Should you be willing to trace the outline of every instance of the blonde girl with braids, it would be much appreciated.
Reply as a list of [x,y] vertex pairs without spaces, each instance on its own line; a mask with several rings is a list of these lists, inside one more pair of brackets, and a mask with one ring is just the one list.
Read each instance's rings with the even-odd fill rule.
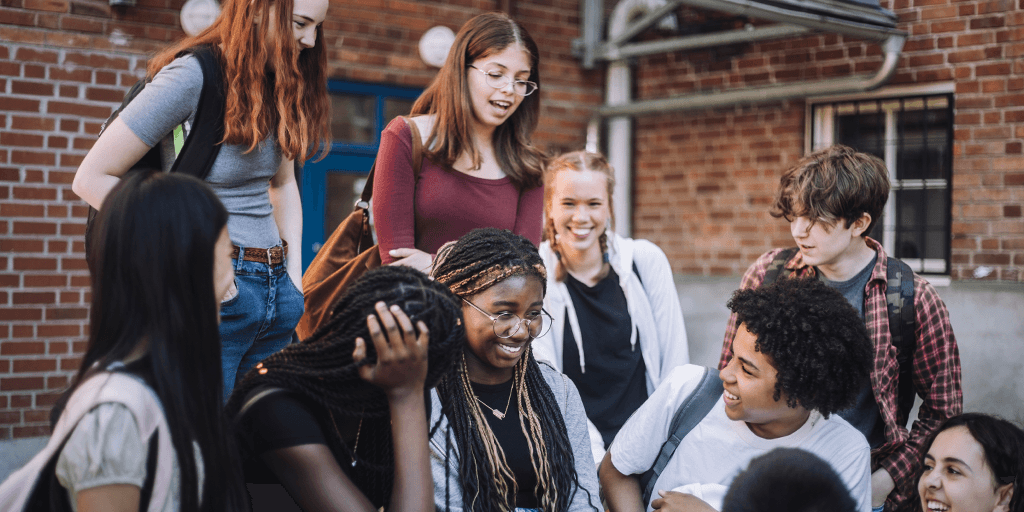
[[[327,55],[322,27],[329,0],[223,0],[221,14],[207,30],[162,49],[148,61],[147,85],[103,131],[79,166],[71,188],[95,209],[129,169],[146,159],[151,148],[159,147],[160,161],[150,164],[171,170],[177,151],[205,141],[181,136],[194,124],[219,112],[215,105],[199,104],[206,77],[198,54],[210,53],[221,68],[223,96],[223,140],[215,141],[216,153],[204,178],[228,210],[228,228],[236,277],[223,298],[220,334],[224,400],[240,377],[256,363],[288,344],[304,309],[301,288],[302,211],[294,168],[318,151],[330,148],[329,107],[326,85]],[[200,172],[192,168],[176,171],[194,174]]]
[[226,407],[235,418],[247,480],[255,511],[276,511],[293,500],[304,511],[375,511],[382,507],[403,512],[432,511],[428,433],[425,392],[447,374],[461,353],[463,334],[460,305],[448,289],[415,270],[405,267],[384,267],[366,273],[343,297],[328,320],[311,337],[262,361],[242,379]]
[[551,512],[601,510],[595,467],[591,460],[585,413],[574,384],[547,364],[539,364],[531,352],[531,341],[550,327],[550,318],[542,308],[546,284],[546,271],[532,242],[507,230],[486,228],[473,230],[457,241],[441,247],[431,275],[461,299],[465,330],[465,346],[453,370],[441,380],[432,396],[430,445],[436,505],[439,510],[482,512],[524,510],[541,510]]
[[622,237],[612,231],[612,193],[615,183],[613,170],[601,153],[575,151],[558,156],[549,163],[545,172],[545,240],[538,249],[548,271],[545,308],[553,317],[553,328],[534,342],[536,358],[549,362],[573,380],[579,390],[586,411],[595,465],[600,462],[620,427],[675,367],[689,362],[688,343],[679,301],[668,260],[660,248],[646,240]]

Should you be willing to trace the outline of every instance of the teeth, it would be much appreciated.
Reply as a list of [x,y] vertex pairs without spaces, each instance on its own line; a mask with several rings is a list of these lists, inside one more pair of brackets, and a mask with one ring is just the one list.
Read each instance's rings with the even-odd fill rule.
[[592,228],[573,228],[572,227],[571,232],[576,235],[582,237],[589,235],[593,230]]
[[734,395],[733,394],[723,390],[724,395],[731,400],[738,400],[739,398],[738,396]]
[[492,101],[492,104],[501,108],[506,109],[510,107],[511,103],[503,101]]
[[498,347],[507,353],[511,354],[515,354],[522,350],[523,346],[513,347],[499,344]]
[[945,505],[940,502],[930,500],[926,503],[929,510],[938,511],[945,511],[949,509],[949,507]]

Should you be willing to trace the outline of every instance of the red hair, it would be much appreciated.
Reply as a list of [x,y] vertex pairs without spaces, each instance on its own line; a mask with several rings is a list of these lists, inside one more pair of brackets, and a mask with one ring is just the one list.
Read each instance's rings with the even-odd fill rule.
[[302,50],[291,37],[293,0],[225,0],[221,14],[211,26],[196,36],[188,37],[157,53],[149,62],[147,71],[150,78],[184,51],[197,45],[208,44],[219,46],[222,68],[225,79],[225,134],[223,143],[248,146],[250,152],[273,132],[284,157],[302,162],[320,150],[320,157],[325,156],[330,147],[329,106],[326,85],[327,58],[322,27],[317,27],[315,47]]

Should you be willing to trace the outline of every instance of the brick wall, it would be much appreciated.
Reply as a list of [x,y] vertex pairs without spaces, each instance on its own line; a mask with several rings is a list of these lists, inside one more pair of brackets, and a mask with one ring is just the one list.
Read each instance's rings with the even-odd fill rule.
[[[104,2],[56,0],[3,0],[0,4],[0,332],[0,440],[48,434],[48,409],[78,367],[87,336],[89,277],[84,263],[82,235],[87,207],[69,189],[77,166],[94,141],[100,125],[133,82],[145,73],[146,55],[183,35],[177,24],[182,0],[140,0],[135,7],[110,7]],[[332,78],[352,81],[425,87],[437,71],[420,62],[417,47],[419,36],[430,27],[442,24],[456,30],[474,14],[499,8],[498,0],[411,1],[407,0],[357,0],[332,3],[325,29]],[[512,2],[513,14],[525,24],[540,45],[543,83],[543,122],[534,139],[554,151],[581,148],[589,106],[600,102],[603,71],[583,72],[570,55],[570,42],[578,33],[578,4],[572,0]]]
[[[898,13],[899,27],[910,34],[892,85],[955,83],[952,252],[952,279],[972,279],[975,268],[984,265],[994,270],[985,279],[1024,282],[1024,219],[1021,212],[1024,199],[1024,1],[882,0],[882,5]],[[635,235],[649,238],[665,248],[676,271],[706,275],[727,275],[742,273],[758,254],[774,246],[792,244],[785,221],[769,217],[766,206],[779,174],[804,154],[806,103],[800,100],[766,105],[664,114],[637,119],[636,150]],[[873,73],[881,63],[879,46],[835,35],[814,36],[696,52],[679,52],[642,58],[637,64],[637,96],[643,99],[684,93]],[[705,19],[688,10],[679,14],[694,23]]]

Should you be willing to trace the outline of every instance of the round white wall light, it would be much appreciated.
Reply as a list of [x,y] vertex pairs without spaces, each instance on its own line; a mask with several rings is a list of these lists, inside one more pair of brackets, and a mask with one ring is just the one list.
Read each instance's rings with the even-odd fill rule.
[[440,68],[444,63],[455,38],[454,32],[449,28],[445,26],[435,26],[426,31],[422,36],[418,45],[421,58],[423,62],[430,66]]

